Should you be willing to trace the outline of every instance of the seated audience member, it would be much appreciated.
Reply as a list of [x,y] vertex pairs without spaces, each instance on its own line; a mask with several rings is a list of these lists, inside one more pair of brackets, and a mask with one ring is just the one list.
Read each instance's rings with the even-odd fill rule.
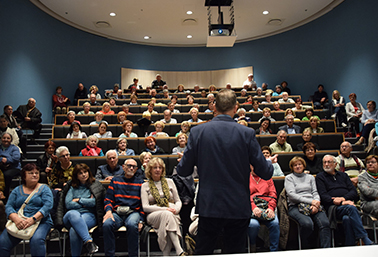
[[130,96],[130,101],[129,105],[131,106],[136,105],[138,105],[138,101],[137,103],[138,98],[137,95],[133,94]]
[[289,108],[288,107],[285,111],[284,117],[286,118],[287,115],[292,115],[294,118],[294,122],[298,122],[302,121],[298,118],[296,118],[296,116],[295,111]]
[[324,129],[321,127],[319,127],[320,123],[320,121],[318,117],[316,116],[314,116],[309,119],[309,123],[310,127],[308,127],[304,130],[309,130],[313,133],[324,133]]
[[92,85],[89,89],[89,95],[88,93],[87,97],[90,98],[91,94],[94,94],[96,98],[97,99],[101,99],[101,96],[98,92],[99,90],[97,86],[96,85]]
[[194,97],[192,95],[188,95],[187,100],[187,104],[189,105],[193,105],[194,103]]
[[302,119],[302,121],[309,121],[311,117],[317,117],[320,121],[320,118],[318,116],[314,115],[314,111],[313,108],[307,108],[305,111],[305,115]]
[[262,88],[260,87],[259,86],[256,90],[256,95],[253,97],[261,97],[262,95]]
[[44,147],[45,153],[37,157],[36,164],[40,171],[40,183],[43,183],[48,184],[47,175],[46,167],[52,168],[58,160],[58,157],[55,155],[56,145],[53,141],[50,140],[45,143]]
[[167,109],[163,111],[164,118],[159,121],[163,122],[165,124],[177,124],[177,120],[173,118],[172,117],[172,112],[168,109]]
[[57,216],[57,223],[63,225],[69,229],[69,236],[72,256],[81,256],[82,246],[84,245],[89,256],[98,251],[98,247],[94,242],[88,231],[90,229],[97,225],[100,229],[102,226],[102,220],[104,212],[104,198],[106,190],[99,181],[94,178],[90,169],[86,164],[82,163],[75,165],[72,176],[72,180],[67,182],[62,191],[58,207]]
[[141,165],[141,166],[137,171],[135,175],[135,176],[140,178],[142,179],[146,179],[145,172],[145,170],[149,161],[152,159],[152,154],[149,152],[148,152],[145,151],[140,154],[139,158]]
[[4,195],[8,198],[13,177],[14,177],[20,174],[21,166],[21,157],[19,148],[11,143],[12,141],[12,136],[9,132],[4,132],[1,136],[0,159],[0,169],[4,175],[5,183]]
[[98,125],[102,122],[106,122],[107,124],[107,122],[103,120],[104,114],[98,111],[97,113],[96,111],[95,117],[95,121],[93,121],[88,125]]
[[143,112],[143,114],[147,113],[151,115],[154,114],[158,114],[157,112],[153,110],[154,106],[155,105],[153,101],[150,101],[148,104],[147,108],[148,108],[147,110]]
[[[39,171],[35,164],[31,163],[27,163],[23,168],[21,172],[21,185],[17,186],[12,192],[7,203],[5,212],[8,220],[13,221],[21,231],[26,229],[37,221],[41,221],[40,222],[33,235],[29,240],[30,252],[31,256],[45,256],[46,252],[45,241],[48,234],[53,225],[53,222],[50,215],[50,211],[53,205],[53,200],[51,192],[47,185],[41,184],[38,183],[39,177]],[[8,230],[5,229],[0,236],[0,256],[11,256],[11,250],[19,244],[23,240],[13,236],[8,233]],[[24,220],[20,218],[18,212],[28,197],[35,189],[37,191],[24,209],[24,215],[29,218]]]
[[23,129],[29,128],[30,129],[34,130],[34,133],[32,137],[32,141],[39,137],[42,127],[42,117],[41,119],[42,113],[35,107],[36,103],[36,99],[30,98],[29,97],[27,105],[20,105],[17,109],[13,116],[15,116],[17,121]]
[[[304,144],[308,142],[311,142],[312,137],[312,133],[311,130],[307,129],[305,129],[302,133],[302,139],[303,141],[301,143],[297,144],[297,149],[298,151],[302,151],[303,149]],[[317,143],[313,142],[312,143],[316,146],[314,147],[318,150],[320,149]]]
[[118,124],[123,124],[126,120],[127,114],[125,112],[121,111],[117,114],[117,118]]
[[363,212],[371,215],[376,218],[378,218],[378,197],[377,199],[378,191],[378,182],[377,178],[378,170],[378,155],[370,155],[365,159],[366,167],[366,171],[359,175],[358,180],[358,188],[360,192],[361,208]]
[[271,122],[270,119],[264,117],[263,119],[260,119],[260,126],[259,128],[255,130],[256,134],[261,135],[268,135],[273,134],[272,129],[271,131],[270,126]]
[[238,117],[233,119],[236,121],[243,120],[245,120],[247,122],[251,122],[251,121],[250,117],[246,116],[246,110],[244,108],[240,108],[237,111],[236,115],[237,113]]
[[98,126],[98,132],[93,134],[95,136],[99,138],[110,138],[112,137],[112,133],[111,131],[107,131],[108,124],[105,122],[101,122]]
[[187,121],[185,121],[181,123],[181,130],[177,133],[176,133],[175,137],[179,136],[178,135],[178,134],[183,133],[187,135],[189,138],[191,123]]
[[214,108],[215,106],[213,102],[208,102],[208,109],[205,110],[205,113],[209,113],[214,112]]
[[345,106],[345,100],[340,94],[338,90],[334,90],[332,94],[332,102],[331,100],[332,106],[332,115],[331,117],[338,120],[342,127],[347,127],[347,123],[346,125],[347,120]]
[[352,182],[356,187],[358,182],[358,177],[361,173],[365,167],[363,162],[356,156],[351,154],[352,150],[353,150],[352,145],[350,142],[344,141],[346,142],[341,143],[340,148],[340,155],[336,157],[336,170],[342,172],[347,173],[347,174],[351,179]]
[[99,141],[98,137],[91,135],[86,140],[86,147],[80,151],[79,156],[104,156],[104,154],[101,148],[97,147],[97,145]]
[[244,101],[243,105],[249,104],[252,104],[253,100],[253,97],[250,95],[248,95],[245,102]]
[[75,121],[71,123],[69,130],[69,132],[66,137],[67,139],[72,138],[87,138],[87,136],[85,132],[82,132],[82,128],[80,124]]
[[[272,165],[274,168],[273,177],[278,176],[285,176],[278,162],[274,162],[276,163],[272,163]],[[268,146],[264,146],[260,148],[263,154],[266,159],[270,159],[268,158],[272,156],[272,154],[271,150]]]
[[336,220],[342,221],[344,230],[345,240],[345,246],[352,246],[356,244],[356,240],[361,239],[365,245],[369,245],[373,244],[363,226],[360,214],[354,203],[358,198],[357,190],[356,189],[346,173],[335,171],[336,163],[335,157],[330,155],[325,155],[323,158],[323,167],[324,171],[320,173],[316,176],[316,185],[322,202],[328,213],[334,212]]
[[205,90],[202,90],[201,93],[201,98],[206,98],[207,94]]
[[110,115],[115,114],[113,110],[111,110],[111,106],[110,106],[109,102],[104,102],[102,108],[102,110],[98,111],[104,114],[105,115]]
[[259,102],[256,100],[255,99],[252,103],[252,109],[248,112],[262,112],[262,111],[259,107]]
[[276,85],[275,90],[275,92],[273,92],[272,96],[281,96],[283,92],[282,91],[282,87],[280,85]]
[[211,85],[210,85],[208,89],[209,89],[209,93],[213,93],[218,91],[217,90],[214,84],[213,84]]
[[156,137],[169,137],[169,135],[165,132],[163,132],[163,130],[165,126],[165,124],[161,121],[156,121],[158,122],[154,123],[155,131],[151,132],[149,135],[149,136]]
[[370,130],[371,131],[374,127],[376,125],[374,124],[378,122],[378,111],[376,108],[376,102],[374,101],[368,101],[367,104],[367,109],[363,111],[362,117],[361,118],[361,122],[363,125],[363,129],[361,133],[361,136],[356,145],[360,145],[364,143],[364,139],[369,137]]
[[272,122],[276,121],[275,119],[271,117],[271,109],[267,107],[266,106],[263,110],[263,116],[257,121],[260,122],[261,122],[261,120],[266,118],[270,120]]
[[198,116],[198,109],[193,107],[193,108],[190,109],[190,112],[189,112],[192,118],[187,121],[191,123],[196,123],[203,122],[203,120],[199,119]]
[[198,84],[197,84],[193,87],[193,90],[194,88],[193,93],[200,93],[200,88]]
[[120,88],[117,92],[117,94],[113,97],[116,99],[126,99],[126,96],[122,94],[122,90]]
[[[279,251],[279,244],[280,230],[278,218],[275,214],[277,203],[277,193],[272,179],[267,180],[263,180],[254,173],[253,165],[250,165],[251,169],[251,173],[249,183],[250,193],[250,197],[252,212],[252,217],[251,217],[248,229],[248,233],[251,246],[251,252],[256,252],[256,241],[260,228],[260,224],[266,225],[269,230],[270,251]],[[259,198],[267,201],[268,205],[266,210],[260,209],[256,204],[254,200]]]
[[295,107],[292,108],[293,111],[301,111],[306,109],[302,106],[302,102],[301,98],[298,98],[294,100],[295,104]]
[[96,95],[94,94],[88,94],[90,95],[89,97],[91,106],[99,106],[102,105],[98,102],[97,101]]
[[356,101],[356,97],[357,97],[355,93],[350,93],[349,98],[350,102],[347,103],[345,108],[346,108],[347,119],[350,125],[351,132],[352,131],[354,131],[356,135],[358,135],[360,131],[359,123],[360,125],[362,115],[364,110],[365,110],[361,103],[360,103]]
[[74,105],[77,105],[78,104],[78,100],[81,99],[85,99],[89,98],[87,96],[87,90],[82,83],[79,83],[74,95]]
[[207,95],[208,102],[209,101],[214,102],[215,101],[215,97],[214,94],[211,93]]
[[75,120],[75,112],[73,111],[69,111],[67,114],[67,120],[63,122],[62,126],[63,125],[70,125],[74,122],[79,123],[80,125],[80,121]]
[[184,85],[183,84],[179,84],[176,91],[174,92],[175,94],[178,93],[184,93],[185,89],[184,90]]
[[232,90],[232,86],[231,83],[227,83],[226,85],[226,89],[228,89]]
[[116,150],[118,155],[125,156],[134,156],[135,154],[134,150],[132,149],[127,148],[128,144],[127,140],[124,136],[123,138],[119,138],[116,143]]
[[318,227],[319,231],[320,247],[323,248],[329,248],[331,245],[331,233],[329,220],[321,203],[319,193],[318,193],[314,176],[311,175],[304,172],[306,165],[305,161],[300,157],[296,156],[290,161],[289,165],[292,173],[286,176],[284,185],[286,190],[289,211],[288,212],[289,216],[298,222],[300,227],[300,235],[303,248],[310,248],[309,236],[314,232],[314,224]]
[[261,87],[263,91],[266,91],[268,88],[268,84],[264,82],[263,84],[262,82],[262,87]]
[[138,85],[139,79],[135,77],[134,79],[133,77],[133,84],[129,85],[128,89],[131,90],[132,87],[135,87],[137,89],[143,89],[143,86],[142,85]]
[[168,89],[164,89],[163,92],[163,99],[171,99],[171,96],[169,94],[169,90]]
[[7,220],[5,212],[5,205],[3,201],[5,198],[3,190],[4,190],[5,186],[4,177],[2,172],[0,169],[0,236],[3,231],[4,231]]
[[151,90],[148,97],[151,99],[161,98],[162,97],[158,94],[157,93],[156,89],[151,89]]
[[272,103],[271,98],[272,95],[270,93],[266,93],[265,96],[265,101],[262,101],[262,104],[271,104]]
[[236,122],[238,123],[247,127],[248,127],[248,123],[244,120],[240,120]]
[[290,94],[291,96],[291,91],[289,87],[288,89],[288,82],[284,81],[280,84],[282,88],[283,93],[284,92],[287,92],[289,96]]
[[78,112],[78,115],[92,115],[95,113],[91,111],[90,112],[91,104],[89,102],[85,102],[83,105],[83,110]]
[[163,149],[156,145],[156,141],[155,137],[151,136],[149,136],[145,138],[144,142],[145,146],[146,146],[145,151],[149,152],[153,155],[158,155],[165,154],[165,151]]
[[63,95],[62,94],[62,87],[58,86],[56,89],[56,93],[54,94],[52,98],[53,104],[53,108],[56,114],[63,114],[67,113],[67,108],[70,103],[70,99]]
[[58,191],[61,191],[64,185],[68,181],[72,179],[72,174],[74,167],[70,159],[70,153],[69,149],[65,146],[61,146],[56,149],[56,155],[58,159],[58,162],[52,167],[54,168],[46,167],[46,170],[48,174],[49,180],[49,187]]
[[273,153],[282,152],[291,152],[293,151],[291,146],[290,144],[286,142],[287,137],[287,133],[283,130],[279,130],[277,134],[277,140],[269,146],[271,150]]
[[129,120],[126,120],[122,125],[123,130],[124,132],[120,135],[118,136],[121,137],[138,137],[138,135],[136,133],[132,132],[133,126],[133,122]]
[[172,149],[172,154],[177,154],[178,152],[183,153],[185,151],[187,142],[188,140],[188,136],[186,134],[182,133],[181,133],[176,136],[176,141],[178,145]]
[[313,102],[315,109],[328,109],[329,105],[328,100],[328,96],[326,92],[324,90],[324,86],[321,84],[318,85],[318,90],[314,92],[313,98]]
[[243,88],[241,91],[241,93],[240,97],[246,97],[247,95],[247,90]]
[[109,99],[109,103],[111,107],[116,107],[116,101],[114,97],[112,97]]
[[[5,105],[4,107],[4,111],[3,116],[4,114],[8,122],[8,126],[11,128],[14,128],[19,133],[18,131],[21,131],[21,127],[18,123],[16,119],[13,115],[13,107],[9,105]],[[20,138],[20,135],[19,136]]]
[[305,156],[302,158],[305,160],[306,164],[306,168],[309,173],[314,175],[318,174],[323,171],[323,166],[321,158],[319,158],[316,154],[317,149],[315,144],[311,142],[308,142],[303,145],[302,150]]
[[254,78],[253,74],[251,74],[253,73],[249,74],[246,80],[246,81],[243,82],[243,86],[248,86],[248,89],[252,90],[256,90],[257,86],[257,84],[254,80],[253,78]]
[[183,250],[180,244],[180,238],[182,237],[180,229],[180,218],[179,214],[182,205],[176,186],[172,179],[166,179],[165,177],[166,173],[164,161],[159,158],[154,158],[147,164],[146,175],[148,181],[144,183],[141,188],[141,200],[143,208],[147,216],[147,223],[153,227],[158,236],[158,242],[160,250],[163,252],[163,256],[167,256],[170,254],[172,246],[175,248],[177,257],[187,255]]
[[[134,176],[134,175],[137,170],[137,164],[135,160],[131,159],[127,159],[123,165],[124,172],[124,176],[115,177],[111,180],[106,193],[104,202],[105,214],[103,218],[103,226],[104,250],[105,256],[115,256],[116,244],[115,245],[116,237],[115,232],[122,226],[126,226],[127,243],[129,256],[139,256],[139,233],[144,225],[142,223],[145,219],[141,204],[141,195],[140,190],[143,180]],[[129,212],[117,207],[126,207],[122,209],[130,208]]]
[[277,101],[276,100],[273,104],[273,110],[271,111],[282,111],[284,110],[280,109],[280,103]]
[[277,101],[280,103],[294,103],[294,100],[291,98],[289,98],[289,94],[287,92],[283,92],[282,94],[282,98],[281,98]]
[[177,103],[178,97],[176,96],[178,95],[172,95],[171,101],[175,106]]
[[174,108],[176,106],[171,102],[169,102],[167,108],[168,106],[168,108],[171,112],[172,113],[180,113],[180,111]]
[[15,129],[10,127],[9,126],[8,119],[7,121],[6,114],[5,116],[4,114],[0,116],[0,134],[6,132],[10,134],[12,138],[11,144],[16,145],[14,146],[19,146],[20,141],[17,133]]
[[123,104],[122,107],[122,111],[127,115],[132,114],[134,114],[129,111],[129,109],[130,109],[128,104]]
[[115,177],[120,176],[124,176],[124,171],[121,166],[121,165],[118,164],[119,159],[118,157],[117,150],[108,150],[106,153],[106,164],[98,166],[97,171],[95,177],[97,180],[101,180],[110,181]]
[[301,127],[297,125],[294,124],[294,116],[289,114],[285,117],[286,125],[281,126],[280,125],[279,130],[283,130],[288,134],[299,134],[301,131]]

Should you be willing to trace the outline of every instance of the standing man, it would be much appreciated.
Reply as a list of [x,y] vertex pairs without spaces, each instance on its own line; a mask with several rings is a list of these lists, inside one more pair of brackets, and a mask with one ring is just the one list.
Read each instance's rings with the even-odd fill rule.
[[126,175],[115,177],[111,180],[106,193],[104,202],[105,206],[105,214],[103,218],[103,225],[104,247],[105,256],[115,256],[115,239],[114,231],[116,231],[122,226],[126,226],[128,252],[130,257],[137,257],[139,250],[139,232],[142,228],[145,214],[142,210],[140,194],[141,186],[144,181],[135,177],[134,175],[138,168],[136,161],[132,159],[127,159],[122,167]]
[[34,130],[34,133],[32,137],[32,141],[39,137],[42,127],[42,117],[41,119],[42,113],[35,107],[36,103],[36,99],[30,98],[28,100],[28,104],[26,105],[20,105],[17,110],[15,114],[17,120],[20,124],[22,128],[28,128]]
[[223,89],[216,96],[215,110],[218,115],[210,122],[202,124],[192,128],[187,147],[177,167],[178,175],[185,177],[191,175],[195,166],[197,166],[200,181],[196,207],[196,213],[200,215],[197,239],[196,250],[196,255],[213,254],[217,237],[220,231],[224,229],[223,247],[222,253],[231,254],[245,252],[245,243],[249,221],[251,216],[251,210],[249,185],[250,163],[254,166],[257,175],[265,180],[270,179],[273,173],[272,161],[276,162],[276,155],[266,160],[262,154],[254,131],[235,122],[232,118],[235,114],[237,109],[237,99],[235,94],[232,90]]
[[152,89],[158,89],[162,90],[164,85],[166,84],[166,82],[162,80],[162,78],[160,74],[157,74],[156,76],[156,80],[153,81],[151,85]]

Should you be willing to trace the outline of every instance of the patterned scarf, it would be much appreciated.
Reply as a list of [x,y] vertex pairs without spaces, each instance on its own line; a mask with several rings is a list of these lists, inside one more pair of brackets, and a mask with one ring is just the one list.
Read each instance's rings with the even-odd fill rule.
[[169,207],[169,202],[170,194],[168,185],[167,181],[165,177],[162,177],[161,179],[161,183],[164,195],[164,196],[165,197],[161,198],[159,191],[156,186],[153,180],[151,179],[148,180],[151,193],[157,203],[158,206],[161,207]]

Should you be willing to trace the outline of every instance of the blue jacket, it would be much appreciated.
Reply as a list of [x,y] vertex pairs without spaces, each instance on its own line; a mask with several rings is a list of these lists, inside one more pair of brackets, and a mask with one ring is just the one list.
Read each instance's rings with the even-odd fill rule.
[[[293,124],[293,128],[294,128],[296,134],[302,133],[301,132],[301,127],[297,125]],[[278,130],[284,130],[287,134],[288,132],[289,126],[286,124],[287,125],[280,126]]]
[[10,169],[21,169],[21,165],[20,160],[21,157],[19,148],[16,146],[12,144],[6,149],[2,149],[4,148],[0,147],[0,162],[2,159],[2,157],[5,157],[7,160],[6,164],[10,164],[9,170]]
[[260,146],[255,137],[255,130],[241,125],[237,123],[228,115],[219,115],[209,122],[196,126],[191,129],[191,134],[183,157],[177,167],[177,171],[180,176],[187,177],[193,172],[193,167],[197,165],[199,177],[199,191],[197,197],[196,208],[196,212],[201,216],[212,218],[247,219],[251,216],[250,192],[249,187],[250,164],[252,164],[257,175],[266,180],[271,179],[274,169],[269,159],[267,162],[262,154]]

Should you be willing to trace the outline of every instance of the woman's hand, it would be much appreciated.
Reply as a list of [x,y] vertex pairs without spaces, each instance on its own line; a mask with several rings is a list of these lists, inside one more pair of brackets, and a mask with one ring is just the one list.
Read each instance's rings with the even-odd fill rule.
[[75,202],[79,202],[80,198],[75,198],[71,201]]
[[17,213],[13,213],[9,215],[9,219],[13,221],[18,229],[20,230],[23,229],[24,226],[23,221],[18,215]]
[[256,206],[253,210],[253,214],[257,217],[260,217],[262,213],[262,211],[257,207]]
[[273,210],[269,208],[266,210],[267,216],[269,218],[274,218],[275,216],[275,214]]
[[312,200],[312,204],[311,202],[312,206],[316,206],[314,207],[318,208],[320,207],[320,201],[316,200]]
[[50,173],[52,170],[52,168],[48,167],[46,167],[45,171],[46,173]]
[[3,157],[2,158],[2,162],[5,164],[7,162],[7,158]]
[[166,209],[174,214],[176,214],[176,210],[173,208],[168,208]]
[[34,224],[35,224],[35,222],[33,218],[31,217],[23,221],[24,227],[23,229],[25,229],[29,227]]
[[56,155],[52,154],[51,157],[54,162],[57,163],[58,159],[58,157]]
[[310,208],[311,210],[311,214],[316,214],[318,211],[319,210],[316,206],[312,205]]

